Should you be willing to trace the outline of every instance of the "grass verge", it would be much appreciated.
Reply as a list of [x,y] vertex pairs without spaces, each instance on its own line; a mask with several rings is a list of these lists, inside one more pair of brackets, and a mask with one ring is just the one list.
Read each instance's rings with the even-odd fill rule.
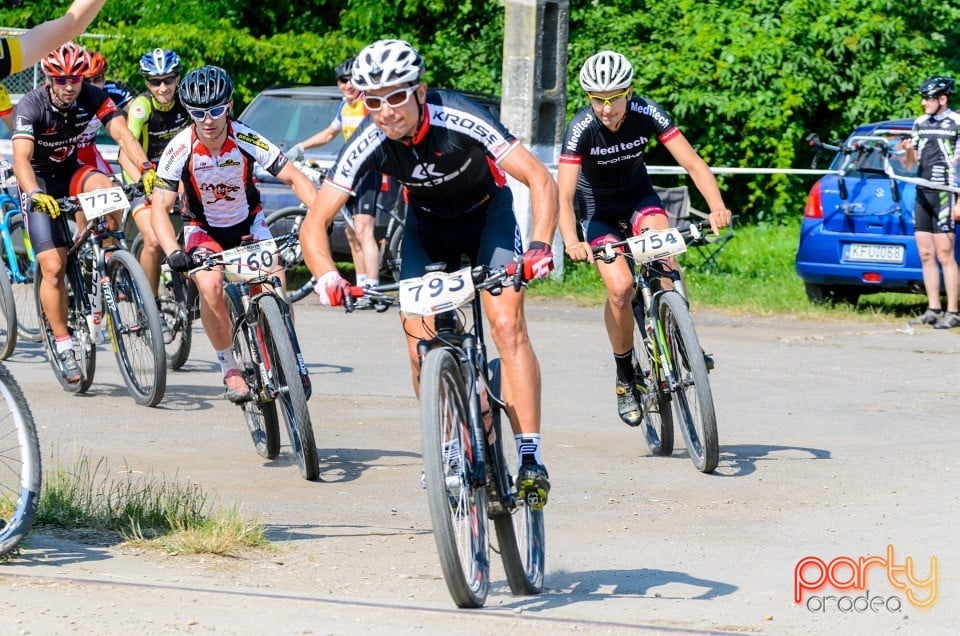
[[214,508],[209,497],[199,485],[124,469],[115,477],[109,475],[103,458],[93,465],[87,456],[80,454],[72,468],[59,464],[45,474],[35,525],[68,529],[87,529],[113,531],[128,541],[143,545],[152,545],[170,552],[226,554],[245,548],[267,546],[263,525],[259,521],[245,518],[235,506],[227,509]]

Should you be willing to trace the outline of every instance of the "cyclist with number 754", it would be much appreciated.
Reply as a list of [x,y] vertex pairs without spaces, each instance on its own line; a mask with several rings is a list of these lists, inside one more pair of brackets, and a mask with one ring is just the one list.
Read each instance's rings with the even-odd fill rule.
[[[580,82],[590,104],[576,113],[567,126],[558,167],[559,206],[559,226],[567,254],[574,260],[592,260],[592,248],[625,239],[620,228],[621,220],[629,224],[633,236],[646,229],[669,229],[669,218],[651,183],[644,160],[644,150],[651,139],[656,138],[688,172],[709,206],[709,222],[714,232],[730,224],[731,214],[724,203],[716,181],[709,167],[688,142],[670,116],[656,102],[632,95],[633,68],[625,56],[612,51],[602,51],[587,59],[580,71]],[[636,372],[633,350],[634,317],[632,312],[633,274],[623,258],[609,263],[595,262],[608,293],[604,318],[617,369],[616,391],[619,415],[625,423],[636,427],[642,420],[644,381]],[[575,204],[583,217],[585,240],[578,238]],[[679,268],[674,258],[665,260],[670,269]],[[707,359],[708,370],[713,360]]]
[[[423,59],[407,41],[381,40],[364,48],[353,62],[352,78],[370,114],[346,143],[325,181],[300,230],[304,257],[317,282],[314,287],[322,305],[342,305],[350,285],[338,274],[330,253],[326,230],[341,207],[355,191],[361,176],[371,169],[397,178],[408,191],[408,212],[405,220],[400,279],[421,277],[429,264],[444,262],[449,272],[459,270],[464,255],[475,265],[497,267],[520,260],[525,279],[546,276],[554,265],[550,245],[556,228],[556,184],[545,167],[482,106],[455,92],[426,90]],[[518,488],[520,499],[539,497],[545,503],[549,487],[547,472],[542,463],[540,447],[540,368],[528,337],[523,308],[523,291],[510,288],[497,297],[484,292],[482,302],[502,363],[503,396],[516,439],[521,463]],[[529,186],[533,213],[532,241],[521,257],[521,237],[513,211],[511,190],[506,186],[505,172]],[[415,391],[419,392],[417,343],[424,335],[424,321],[403,319]]]
[[[175,136],[165,148],[158,163],[158,182],[152,200],[151,225],[172,270],[186,272],[196,267],[195,256],[221,252],[238,246],[250,235],[257,241],[272,238],[262,211],[260,194],[254,184],[254,162],[288,185],[305,205],[312,203],[317,193],[316,186],[283,155],[278,147],[255,131],[230,117],[234,85],[228,73],[220,67],[204,66],[187,72],[179,84],[178,95],[194,123]],[[252,397],[234,356],[231,321],[224,299],[222,270],[201,270],[193,274],[200,297],[200,318],[223,372],[227,398],[236,404],[248,401]],[[181,214],[184,221],[183,248],[179,245],[170,217],[181,182],[187,202]]]

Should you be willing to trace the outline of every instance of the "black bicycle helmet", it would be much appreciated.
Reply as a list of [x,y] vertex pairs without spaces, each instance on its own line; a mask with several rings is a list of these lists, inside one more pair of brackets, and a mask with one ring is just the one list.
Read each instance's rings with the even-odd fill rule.
[[178,92],[181,102],[188,108],[208,109],[216,106],[228,104],[232,98],[234,86],[229,74],[223,69],[216,66],[208,65],[191,70],[184,76],[179,85]]
[[338,80],[343,77],[350,78],[355,58],[350,57],[338,64],[335,68],[335,75]]
[[943,95],[949,96],[953,93],[954,85],[954,79],[941,76],[934,76],[924,81],[919,88],[919,92],[922,97],[933,98]]

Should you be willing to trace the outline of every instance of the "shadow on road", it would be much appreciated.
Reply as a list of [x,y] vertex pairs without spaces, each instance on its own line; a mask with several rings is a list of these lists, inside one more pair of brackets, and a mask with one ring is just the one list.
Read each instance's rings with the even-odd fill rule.
[[[363,472],[381,464],[380,459],[392,457],[412,459],[419,463],[421,454],[405,451],[374,449],[318,449],[320,464],[320,481],[328,483],[341,483],[353,481],[360,477]],[[399,466],[404,464],[391,463],[392,466]]]
[[284,542],[288,541],[364,537],[389,537],[431,535],[433,530],[427,529],[396,528],[340,524],[330,525],[314,524],[284,525],[265,525],[265,534],[271,542]]
[[[805,447],[766,445],[747,445],[721,445],[719,465],[713,475],[723,477],[739,477],[749,475],[756,471],[760,462],[827,460],[833,457],[829,450]],[[687,456],[685,451],[682,455]]]

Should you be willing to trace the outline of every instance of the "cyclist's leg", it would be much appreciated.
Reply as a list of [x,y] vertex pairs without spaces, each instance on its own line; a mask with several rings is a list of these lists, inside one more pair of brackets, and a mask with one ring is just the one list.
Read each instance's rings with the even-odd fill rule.
[[937,260],[942,271],[943,283],[947,299],[947,313],[957,314],[958,309],[958,294],[960,290],[958,276],[958,266],[955,257],[955,225],[951,215],[954,196],[942,190],[939,194],[939,204],[937,224],[937,231],[934,235]]
[[375,237],[374,230],[377,209],[376,204],[381,178],[379,173],[370,172],[362,179],[358,189],[355,212],[353,217],[355,237],[359,245],[365,277],[365,284],[375,285],[379,283],[379,252]]
[[159,281],[163,254],[151,224],[150,216],[152,211],[150,200],[145,198],[141,198],[134,202],[131,214],[142,238],[142,247],[139,257],[139,262],[146,275],[154,297],[158,296]]
[[345,206],[350,215],[350,222],[345,224],[345,234],[351,253],[352,260],[355,268],[356,285],[362,285],[366,278],[366,271],[363,258],[362,246],[356,235],[354,228],[355,224],[357,201],[355,197],[349,200]]
[[[103,188],[109,188],[115,185],[109,176],[89,166],[83,166],[72,176],[70,184],[70,194],[75,195],[81,193]],[[112,229],[119,229],[122,216],[120,212],[113,212],[108,217],[108,226]],[[82,211],[78,211],[76,219],[79,228],[87,223]],[[115,239],[109,238],[104,240],[104,245],[112,245],[116,243]]]
[[[669,229],[670,225],[668,216],[657,196],[653,195],[652,199],[645,199],[631,217],[631,228],[634,236],[638,235],[645,229],[660,230]],[[668,270],[681,271],[675,257],[670,256],[662,261]],[[673,289],[673,284],[669,277],[660,277],[661,289]]]
[[[64,281],[67,256],[66,248],[69,244],[69,238],[64,235],[59,224],[46,214],[35,212],[29,212],[24,215],[29,238],[35,251],[38,266],[42,273],[39,292],[41,308],[45,314],[55,338],[62,341],[69,338],[67,323],[66,289]],[[70,194],[68,181],[38,179],[40,187],[52,196],[59,198]]]

